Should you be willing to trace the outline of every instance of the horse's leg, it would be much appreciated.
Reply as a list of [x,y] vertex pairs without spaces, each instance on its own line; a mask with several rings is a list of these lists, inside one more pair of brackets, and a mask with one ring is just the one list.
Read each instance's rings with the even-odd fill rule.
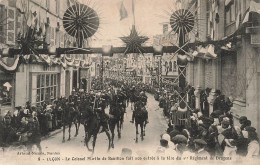
[[63,139],[62,141],[64,144],[65,140],[65,122],[63,122]]
[[78,127],[78,121],[76,121],[78,120],[74,121],[74,123],[76,130],[74,137],[76,137],[78,134],[79,125]]
[[110,150],[111,145],[109,144],[111,144],[111,140],[110,135],[108,131],[109,130],[105,130],[105,132],[108,138],[109,142],[108,149],[108,153]]
[[123,113],[120,125],[120,129],[123,129],[124,116],[124,113]]
[[141,134],[140,137],[141,135],[141,140],[144,140],[143,135],[143,130],[144,124],[143,121],[140,125],[141,129]]
[[94,150],[96,142],[97,137],[97,133],[96,132],[93,136],[93,146],[92,155],[94,152]]
[[144,125],[143,129],[144,127],[143,132],[143,136],[145,136],[145,133],[146,123],[144,123]]
[[121,138],[121,131],[122,121],[119,121],[118,125],[119,127],[119,138]]
[[135,123],[136,129],[136,144],[138,141],[138,125],[139,124]]
[[78,135],[80,124],[80,118],[79,116],[77,123],[78,123],[77,128],[77,135]]
[[69,126],[69,130],[68,128],[69,135],[68,142],[71,138],[71,136],[70,132],[71,134],[71,129],[72,123],[70,121]]
[[90,134],[86,132],[85,135],[85,143],[88,150],[88,151],[92,151],[92,149],[90,149],[88,144],[90,140],[91,136]]
[[[111,146],[113,149],[114,147],[114,133],[115,125],[113,121],[111,121],[110,128],[111,134],[112,132]],[[107,132],[106,133],[107,135]],[[109,136],[110,138],[110,135]]]

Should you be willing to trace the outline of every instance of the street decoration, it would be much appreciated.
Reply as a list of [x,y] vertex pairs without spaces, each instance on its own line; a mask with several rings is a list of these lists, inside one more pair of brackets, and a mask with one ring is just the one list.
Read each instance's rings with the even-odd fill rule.
[[126,45],[126,49],[124,53],[141,53],[141,55],[144,51],[143,47],[142,49],[142,44],[146,42],[149,38],[145,36],[139,36],[138,32],[136,30],[135,25],[133,25],[129,36],[120,37],[120,38]]
[[86,5],[78,3],[73,4],[75,5],[69,7],[65,12],[63,18],[63,25],[66,32],[73,37],[75,37],[77,40],[78,47],[82,48],[82,44],[85,39],[89,38],[95,34],[99,27],[99,18],[95,10]]
[[[188,61],[188,56],[193,56],[188,52],[187,48],[188,48],[189,41],[190,40],[186,41],[186,34],[190,33],[193,29],[195,24],[195,18],[194,14],[190,10],[184,9],[177,9],[177,10],[173,12],[170,16],[170,18],[169,23],[172,29],[172,32],[174,32],[174,34],[177,34],[178,40],[178,44],[175,44],[171,43],[175,46],[178,47],[178,50],[174,52],[174,56],[177,55],[177,59],[178,77],[177,76],[178,84],[178,90],[176,91],[178,94],[179,106],[178,111],[182,111],[183,112],[187,111],[188,107],[188,105],[186,101],[187,99],[187,93],[186,72],[186,68]],[[186,115],[176,113],[175,116],[179,116],[181,118],[179,119],[184,119]],[[180,122],[179,124],[184,124]]]
[[193,14],[188,10],[184,9],[180,9],[172,13],[172,14],[170,18],[170,24],[173,31],[179,34],[182,33],[182,34],[186,34],[192,31],[193,28],[195,24],[195,18]]
[[42,37],[37,33],[36,28],[29,27],[28,31],[23,36],[20,32],[17,37],[17,42],[20,48],[20,50],[19,54],[24,55],[32,54],[39,55],[39,54],[36,50],[39,46],[48,45],[45,41],[45,38]]

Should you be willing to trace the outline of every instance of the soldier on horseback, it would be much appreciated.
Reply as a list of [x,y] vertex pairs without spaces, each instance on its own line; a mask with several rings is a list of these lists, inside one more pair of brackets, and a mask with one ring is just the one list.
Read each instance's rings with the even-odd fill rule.
[[141,92],[139,96],[137,97],[139,98],[137,102],[135,103],[134,110],[132,116],[132,120],[129,122],[134,123],[134,121],[135,117],[138,112],[139,111],[143,111],[145,116],[144,115],[145,119],[145,123],[147,124],[149,123],[148,118],[148,112],[145,107],[145,106],[147,103],[147,97],[144,92]]
[[107,130],[108,130],[108,118],[109,118],[105,113],[106,104],[104,99],[102,97],[101,93],[97,93],[99,94],[96,94],[94,101],[93,110],[94,108],[94,113],[96,114],[98,119],[103,127]]

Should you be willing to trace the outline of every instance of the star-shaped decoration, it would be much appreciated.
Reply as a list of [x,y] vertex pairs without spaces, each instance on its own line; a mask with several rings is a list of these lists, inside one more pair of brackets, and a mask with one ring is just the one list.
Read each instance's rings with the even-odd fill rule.
[[139,36],[136,30],[134,25],[133,24],[131,32],[129,36],[121,37],[119,38],[126,44],[126,48],[125,53],[143,53],[143,51],[142,44],[146,42],[149,38],[145,36]]
[[37,32],[35,28],[33,28],[29,27],[28,31],[23,35],[20,33],[18,34],[17,39],[18,44],[21,49],[20,54],[25,55],[31,54],[38,55],[40,54],[35,49],[39,47],[39,46],[47,44],[44,40],[45,40],[44,37],[40,36]]

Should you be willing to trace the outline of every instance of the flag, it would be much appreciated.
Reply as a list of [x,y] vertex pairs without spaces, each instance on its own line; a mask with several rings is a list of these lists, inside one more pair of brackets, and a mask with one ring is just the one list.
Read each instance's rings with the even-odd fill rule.
[[22,0],[17,0],[16,3],[16,7],[20,14],[25,14],[25,11],[23,7]]
[[132,0],[132,6],[133,20],[133,25],[135,25],[135,6],[134,1],[136,0]]
[[126,9],[123,3],[123,0],[120,7],[120,20],[124,20],[123,19],[128,17],[128,14]]
[[30,26],[28,27],[32,26],[32,21],[33,17],[32,19],[32,14],[29,10],[27,20],[27,26]]

